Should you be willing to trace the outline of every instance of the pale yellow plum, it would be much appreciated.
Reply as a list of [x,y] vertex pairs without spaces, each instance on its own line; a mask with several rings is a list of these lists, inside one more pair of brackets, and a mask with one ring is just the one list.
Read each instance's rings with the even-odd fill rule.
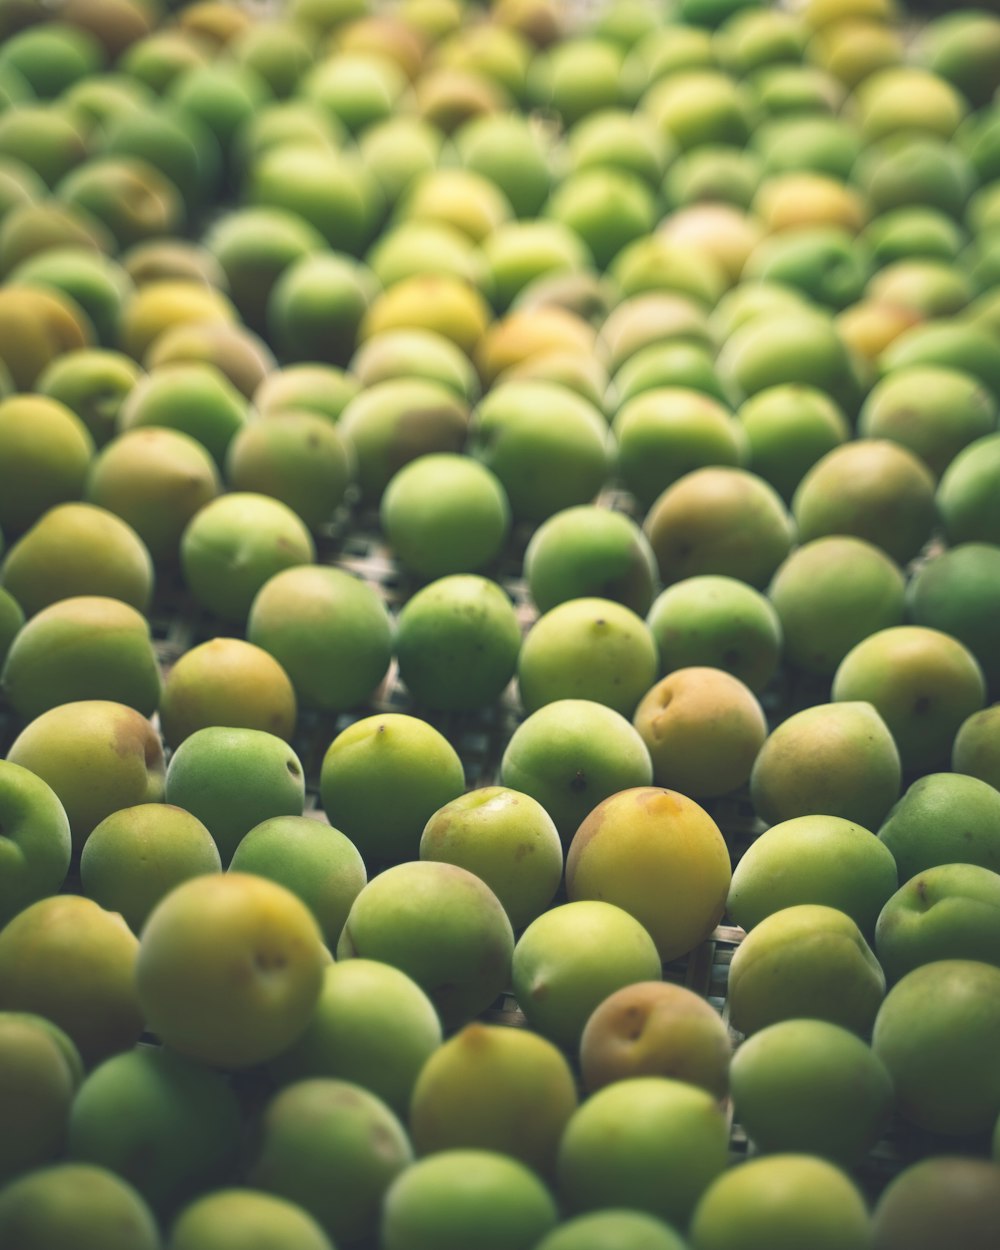
[[87,839],[80,860],[80,877],[83,893],[108,910],[118,912],[126,921],[134,933],[139,934],[153,907],[175,886],[194,876],[219,872],[221,868],[219,851],[208,829],[187,811],[166,803],[150,803],[121,808],[101,821]]
[[134,982],[138,943],[121,916],[107,911],[88,899],[70,894],[50,896],[27,907],[0,931],[0,1010],[34,1013],[52,1022],[70,1037],[88,1067],[115,1052],[130,1049],[143,1031],[143,1017]]
[[581,1036],[580,1063],[584,1085],[590,1093],[613,1082],[639,1076],[661,1076],[681,1080],[700,1087],[719,1099],[725,1098],[729,1087],[729,1069],[732,1047],[729,1033],[718,1012],[703,998],[684,986],[652,980],[625,987],[608,996],[592,1013]]
[[160,724],[165,743],[174,748],[197,730],[214,725],[263,730],[290,741],[296,722],[296,697],[290,678],[277,660],[262,648],[236,638],[220,637],[204,642],[184,653],[167,674],[159,707]]
[[159,701],[161,688],[160,673],[147,621],[137,610],[118,600],[99,596],[81,596],[64,599],[40,611],[21,629],[10,648],[0,682],[6,700],[27,721],[60,704],[93,698],[108,699],[133,707],[144,716],[152,715]]
[[653,937],[661,959],[665,962],[686,954],[706,938],[722,918],[731,878],[730,855],[718,826],[703,808],[682,794],[656,787],[636,787],[604,799],[584,821],[570,845],[566,867],[567,896],[572,900],[601,899],[617,905],[639,920]]
[[428,1058],[415,1084],[410,1109],[409,1126],[416,1151],[422,1155],[455,1148],[477,1148],[497,1151],[522,1161],[544,1176],[552,1175],[560,1136],[577,1105],[576,1082],[565,1056],[550,1042],[529,1031],[473,1022],[449,1039]]
[[69,818],[75,848],[79,850],[95,826],[114,811],[139,803],[161,801],[164,790],[165,771],[162,744],[151,723],[134,709],[112,701],[88,700],[55,706],[28,724],[11,746],[7,759],[37,774],[56,792]]
[[654,783],[694,798],[716,797],[737,789],[748,781],[753,764],[767,735],[767,720],[757,698],[743,682],[718,668],[695,667],[676,670],[655,684],[638,704],[633,721],[651,754]]
[[146,427],[124,432],[109,442],[92,462],[86,485],[86,500],[115,514],[132,526],[147,547],[155,564],[176,564],[182,532],[195,513],[222,490],[218,471],[208,451],[197,440],[178,430],[156,427]]
[[319,995],[326,956],[319,927],[306,906],[287,889],[263,878],[239,872],[195,877],[173,889],[154,909],[144,927],[135,967],[135,991],[148,1027],[177,1052],[212,1066],[243,1068],[267,1061],[292,1044],[307,1026]]
[[136,532],[124,521],[103,508],[85,503],[64,503],[50,509],[9,549],[0,572],[0,580],[29,616],[59,600],[79,595],[100,595],[121,600],[142,612],[147,609],[152,595],[154,575],[150,553]]

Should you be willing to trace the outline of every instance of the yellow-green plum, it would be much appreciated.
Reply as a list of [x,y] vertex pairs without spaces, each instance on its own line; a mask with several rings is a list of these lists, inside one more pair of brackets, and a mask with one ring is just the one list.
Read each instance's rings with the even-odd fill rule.
[[977,778],[1000,790],[1000,737],[997,732],[1000,709],[994,704],[966,718],[954,739],[951,764],[952,771]]
[[483,285],[487,278],[483,252],[462,232],[449,224],[404,220],[389,225],[366,254],[366,262],[383,289],[416,274],[447,273],[478,286]]
[[324,811],[333,825],[344,832],[359,849],[370,869],[377,863],[414,857],[426,821],[441,807],[459,796],[466,789],[462,762],[450,742],[429,723],[399,712],[366,717],[345,728],[331,743],[321,765],[320,790]]
[[859,415],[858,430],[865,437],[891,439],[908,448],[920,457],[938,479],[964,447],[992,433],[996,426],[997,407],[995,398],[979,380],[959,370],[940,366],[915,365],[894,370],[875,385],[864,402]]
[[199,362],[179,362],[162,365],[139,380],[123,403],[118,415],[118,429],[120,433],[139,428],[150,427],[173,429],[187,435],[205,447],[221,471],[229,444],[248,419],[248,403],[216,366]]
[[528,713],[556,700],[581,699],[602,703],[626,716],[631,716],[640,698],[656,679],[658,660],[655,641],[643,619],[619,602],[598,598],[583,598],[564,601],[540,617],[531,628],[521,648],[517,669],[521,703]]
[[553,1175],[559,1140],[578,1103],[574,1075],[565,1057],[553,1044],[529,1031],[475,1022],[460,1030],[429,1057],[415,1084],[409,1114],[409,1128],[416,1151],[422,1156],[460,1147],[489,1150],[513,1157],[548,1179]]
[[735,951],[729,973],[728,997],[732,1027],[748,1035],[779,1021],[806,1017],[822,1019],[867,1036],[885,995],[885,975],[857,925],[846,913],[822,904],[798,904],[772,913],[755,926]]
[[952,545],[967,543],[997,543],[1000,532],[1000,524],[995,503],[995,486],[1000,468],[1000,435],[992,433],[976,440],[958,453],[943,474],[937,490],[936,501],[946,539]]
[[999,997],[1000,968],[974,960],[945,959],[914,968],[892,987],[875,1019],[872,1046],[889,1071],[895,1088],[895,1108],[904,1121],[934,1133],[957,1136],[993,1131],[1000,1108],[1000,1068],[997,1061],[997,1038],[1000,1033]]
[[661,592],[650,607],[646,618],[658,647],[661,675],[686,667],[707,666],[729,672],[758,694],[765,688],[777,669],[782,649],[782,630],[779,618],[768,598],[738,578],[707,574],[682,579]]
[[614,1082],[642,1076],[670,1077],[702,1088],[721,1101],[727,1096],[732,1045],[728,1030],[717,1011],[701,996],[682,986],[658,980],[625,986],[606,997],[589,1017],[580,1040],[580,1065],[584,1086],[591,1093]]
[[[643,387],[642,393],[625,398],[614,417],[613,428],[618,444],[618,471],[626,488],[632,492],[641,508],[649,509],[664,490],[676,480],[697,469],[713,465],[740,466],[745,459],[743,432],[724,405],[711,395],[680,382]],[[632,356],[630,364],[649,352],[655,353],[653,359],[660,360],[664,344],[656,344]],[[616,387],[625,384],[624,369],[616,376]]]
[[80,595],[96,595],[119,599],[142,612],[147,609],[153,593],[154,569],[148,549],[132,527],[106,509],[91,504],[73,502],[51,507],[9,550],[0,571],[0,580],[29,616],[62,599]]
[[240,1250],[251,1238],[264,1250],[335,1250],[333,1244],[316,1220],[295,1203],[249,1188],[216,1189],[183,1209],[171,1228],[166,1250]]
[[275,881],[289,889],[309,907],[321,928],[326,945],[332,949],[336,944],[354,900],[368,881],[366,868],[359,852],[345,835],[321,821],[300,815],[270,817],[253,828],[240,840],[230,863],[230,871],[252,873]]
[[767,735],[767,721],[760,704],[748,687],[727,672],[709,667],[680,668],[660,680],[642,697],[634,713],[634,723],[651,754],[654,783],[694,798],[715,797],[732,792],[748,782],[753,763]]
[[501,783],[536,800],[553,820],[563,842],[567,845],[584,819],[601,800],[630,787],[648,785],[652,782],[652,762],[641,736],[624,716],[602,703],[579,699],[561,699],[547,704],[525,718],[510,737],[501,761]]
[[296,723],[297,703],[290,677],[275,658],[260,647],[237,638],[220,637],[201,643],[187,651],[173,664],[166,675],[159,706],[159,720],[164,742],[174,749],[195,731],[214,725],[261,730],[287,740],[291,739]]
[[176,885],[195,876],[221,871],[220,853],[208,829],[187,811],[166,803],[150,803],[121,808],[108,816],[97,825],[84,844],[79,866],[82,892],[105,909],[120,914],[135,934],[139,934],[152,909]]
[[915,968],[941,959],[972,959],[1000,966],[1000,875],[979,865],[964,863],[950,863],[931,867],[911,878],[888,900],[879,917],[875,935],[875,951],[889,981],[896,981]]
[[233,439],[227,452],[226,471],[229,483],[234,491],[270,496],[286,505],[314,532],[332,520],[337,509],[344,500],[354,474],[354,453],[339,428],[317,413],[288,411],[276,417],[248,423]]
[[303,1033],[268,1066],[272,1077],[283,1083],[314,1077],[333,1077],[356,1084],[375,1094],[404,1119],[408,1115],[413,1088],[425,1063],[442,1041],[442,1024],[430,999],[411,977],[386,962],[359,958],[326,965],[321,991],[313,1014]]
[[533,219],[528,221],[504,221],[482,240],[482,259],[485,263],[485,275],[481,283],[497,312],[506,311],[527,287],[545,277],[586,271],[592,264],[590,249],[572,227],[563,222]]
[[375,877],[359,894],[351,909],[335,953],[339,960],[359,957],[387,962],[412,977],[431,999],[446,1029],[464,1024],[489,1007],[509,982],[514,944],[512,928],[501,903],[482,880],[463,868],[439,862],[419,861],[397,864]]
[[25,623],[24,613],[17,601],[6,589],[0,586],[0,667],[4,662],[14,639]]
[[387,674],[392,656],[393,627],[384,603],[371,586],[342,568],[303,565],[277,573],[264,583],[253,600],[247,619],[247,640],[271,655],[288,674],[300,707],[336,713],[352,708],[368,700]]
[[849,651],[872,634],[904,623],[906,579],[902,570],[881,548],[864,539],[847,535],[830,535],[800,544],[778,568],[767,592],[781,624],[784,658],[801,671],[830,678]]
[[162,743],[150,722],[132,708],[111,701],[91,700],[59,705],[30,722],[12,744],[7,759],[37,774],[57,795],[69,819],[75,850],[79,850],[95,826],[114,811],[137,803],[158,802],[163,798],[165,770]]
[[304,770],[295,752],[285,741],[265,731],[212,725],[192,733],[174,751],[166,772],[165,801],[185,809],[206,825],[217,845],[224,865],[229,863],[240,841],[255,826],[272,817],[303,815],[305,787]]
[[495,704],[515,674],[521,644],[521,630],[516,611],[506,591],[490,579],[473,574],[456,574],[438,579],[417,591],[403,606],[396,621],[395,649],[400,677],[417,706],[436,711],[469,711]]
[[842,412],[833,400],[823,391],[804,383],[788,383],[762,389],[743,403],[736,413],[747,442],[747,467],[777,490],[786,503],[790,502],[801,480],[819,459],[848,439],[849,428]]
[[253,405],[262,416],[270,416],[289,409],[297,411],[314,411],[336,423],[349,400],[358,393],[360,386],[356,378],[333,365],[317,363],[308,363],[287,366],[268,375],[254,394]]
[[518,217],[527,218],[537,215],[547,198],[552,179],[545,136],[531,127],[526,119],[514,113],[502,113],[494,116],[472,119],[458,130],[455,139],[461,166],[488,178],[504,193]]
[[421,837],[419,849],[420,859],[451,863],[473,872],[488,884],[504,906],[515,932],[519,932],[549,906],[560,884],[563,867],[563,849],[557,829],[542,805],[530,796],[498,785],[474,789],[444,805],[429,818]]
[[612,992],[637,982],[655,980],[661,974],[661,964],[654,941],[642,924],[618,906],[599,900],[580,900],[557,906],[539,916],[526,929],[515,946],[512,968],[513,989],[520,1007],[533,1030],[570,1053],[577,1049],[585,1024],[595,1008]]
[[513,216],[510,202],[498,186],[489,179],[468,169],[456,168],[440,168],[429,171],[416,179],[400,203],[400,213],[408,219],[441,222],[454,226],[476,243],[480,242],[500,224]]
[[591,1212],[564,1221],[551,1233],[538,1243],[536,1250],[686,1250],[686,1244],[678,1233],[667,1224],[651,1215],[622,1208]]
[[182,534],[180,548],[181,566],[186,584],[197,601],[211,613],[233,623],[244,623],[258,591],[276,574],[289,568],[313,563],[316,553],[314,542],[304,523],[291,509],[277,499],[251,492],[234,492],[217,497],[196,513]]
[[566,864],[566,887],[569,900],[602,900],[617,905],[638,920],[652,937],[663,963],[687,954],[710,934],[722,918],[731,878],[730,856],[720,829],[705,810],[685,795],[656,786],[627,789],[602,801],[582,823],[569,848]]
[[839,816],[868,828],[877,828],[901,792],[901,767],[899,753],[889,729],[875,708],[867,702],[818,704],[790,716],[770,733],[757,757],[750,778],[751,799],[759,818],[772,825],[800,816],[816,814]]
[[658,217],[652,194],[641,178],[625,170],[606,167],[573,171],[553,192],[546,207],[546,213],[573,230],[589,249],[598,268],[605,269],[627,244],[649,235]]
[[687,473],[664,490],[648,511],[643,527],[657,558],[661,577],[665,585],[699,574],[731,575],[761,590],[792,548],[796,528],[779,495],[761,478],[742,469],[726,466],[711,466]]
[[906,331],[890,344],[879,360],[879,367],[884,372],[906,366],[921,365],[942,365],[968,373],[984,384],[996,397],[1000,398],[1000,373],[992,347],[992,338],[987,330],[957,319],[942,319],[923,322]]
[[[636,351],[614,375],[614,393],[622,406],[647,397],[651,392],[676,389],[712,398],[722,406],[727,402],[727,395],[716,373],[714,352],[708,346],[682,341],[668,341],[651,344]],[[690,463],[683,464],[683,446],[677,448],[677,457],[664,455],[665,473],[660,481],[651,473],[647,476],[646,487],[651,502],[672,478],[679,476],[677,461],[681,461],[680,472],[715,463],[741,465],[745,459],[745,441],[739,425],[731,421],[728,409],[722,408],[727,424],[721,428],[715,423],[715,434],[720,445],[714,457],[698,447],[698,429],[692,430]],[[662,452],[670,452],[669,439],[664,438]],[[683,427],[675,430],[680,444]],[[664,434],[673,433],[668,426]]]
[[226,323],[212,323],[208,325],[181,325],[173,327],[159,336],[147,354],[145,361],[148,370],[154,371],[167,364],[186,362],[203,362],[217,367],[245,398],[251,399],[266,377],[277,368],[276,359],[264,340],[247,328]]
[[720,264],[698,251],[671,239],[662,232],[656,232],[627,244],[612,261],[607,273],[628,299],[649,292],[669,292],[689,297],[701,304],[706,311],[714,305],[725,291],[728,280]]
[[191,517],[221,492],[221,481],[214,461],[202,444],[180,431],[158,427],[142,428],[120,434],[105,445],[92,462],[86,485],[86,500],[109,511],[128,523],[144,542],[156,566],[177,564],[181,537]]
[[196,877],[175,887],[154,909],[144,927],[135,967],[135,990],[148,1028],[173,1050],[199,1062],[229,1069],[247,1068],[272,1059],[297,1039],[308,1023],[319,995],[326,956],[321,933],[308,908],[285,887],[251,874],[223,873]]
[[914,781],[890,811],[878,831],[879,837],[896,859],[900,881],[904,883],[929,868],[948,863],[976,864],[1000,873],[1000,796],[990,784],[975,777],[945,772],[927,774]]
[[[30,391],[39,375],[63,352],[86,348],[93,345],[94,334],[84,313],[69,297],[50,289],[23,286],[5,285],[0,300],[0,324],[3,346],[0,358],[16,387],[22,391]],[[8,117],[18,109],[5,112],[3,118]]]
[[42,1016],[64,1031],[75,1045],[85,1065],[91,1066],[112,1054],[132,1047],[143,1031],[143,1016],[136,993],[135,976],[138,943],[121,916],[104,910],[91,900],[74,895],[55,895],[36,902],[19,913],[0,932],[0,1011],[28,1012]]
[[607,508],[594,505],[579,505],[556,513],[538,527],[530,539],[524,555],[524,572],[531,595],[540,612],[546,612],[567,600],[596,597],[621,603],[641,616],[649,610],[658,579],[655,559],[643,532],[630,517]]
[[368,127],[359,138],[359,151],[366,167],[377,179],[387,203],[392,207],[398,206],[422,178],[434,172],[444,144],[444,136],[436,125],[415,116],[400,114]]
[[871,1244],[871,1221],[863,1195],[849,1175],[831,1163],[808,1154],[783,1153],[750,1160],[718,1177],[702,1196],[692,1218],[689,1234],[693,1250],[793,1250],[808,1245],[814,1250],[866,1250]]
[[858,439],[833,450],[817,462],[802,479],[791,503],[801,542],[832,534],[850,534],[873,543],[899,563],[905,563],[918,554],[930,536],[936,519],[934,499],[935,481],[929,469],[912,451],[886,439]]
[[383,1201],[379,1244],[386,1250],[464,1250],[473,1245],[482,1250],[532,1250],[543,1236],[556,1226],[558,1217],[555,1199],[540,1179],[523,1163],[493,1151],[469,1149],[445,1150],[413,1164],[394,1181]]
[[829,395],[850,419],[857,407],[860,396],[849,353],[831,320],[812,306],[803,304],[800,310],[778,309],[764,313],[737,327],[727,339],[718,357],[717,368],[723,384],[730,388],[733,399],[741,403],[760,392],[782,384],[810,385]]
[[400,469],[387,484],[380,506],[381,527],[398,560],[411,574],[428,579],[461,573],[473,573],[492,563],[502,551],[510,528],[510,508],[505,491],[498,478],[486,466],[456,452],[421,455]]
[[97,448],[103,447],[115,434],[118,412],[122,403],[143,372],[138,365],[121,352],[97,349],[85,349],[67,353],[53,361],[36,382],[37,392],[62,403],[77,415],[87,428]]
[[357,466],[357,482],[364,500],[377,505],[393,476],[405,465],[422,455],[434,453],[458,453],[465,444],[470,419],[467,403],[443,384],[419,378],[392,378],[364,389],[345,406],[340,423],[343,433],[354,450]]
[[962,543],[938,554],[916,570],[907,587],[907,603],[909,618],[916,624],[949,634],[971,651],[982,670],[988,686],[994,689],[1000,685],[1000,667],[992,641],[992,623],[995,618],[997,578],[1000,574],[1000,548],[988,543]]
[[205,234],[203,241],[224,271],[231,299],[248,325],[260,332],[266,327],[268,300],[278,280],[295,261],[324,248],[323,236],[308,222],[296,213],[273,207],[242,207],[220,217]]
[[26,1174],[11,1182],[0,1194],[0,1241],[23,1250],[40,1250],[57,1245],[73,1245],[74,1250],[160,1250],[162,1243],[153,1213],[132,1186],[105,1168],[88,1164],[59,1162]]
[[423,377],[450,387],[461,397],[471,402],[478,397],[480,386],[476,372],[469,358],[450,340],[439,334],[424,329],[397,329],[369,338],[350,361],[350,372],[365,386],[398,377]]
[[352,1245],[375,1234],[383,1197],[391,1184],[413,1161],[413,1148],[397,1115],[376,1096],[358,1085],[331,1078],[315,1078],[295,1082],[275,1094],[263,1109],[259,1122],[257,1142],[246,1176],[250,1185],[295,1203],[316,1219],[335,1245]]
[[1000,1169],[995,1162],[952,1153],[940,1153],[910,1164],[891,1180],[879,1199],[873,1214],[874,1250],[934,1250],[950,1242],[972,1250],[991,1250],[1000,1213]]
[[766,1027],[744,1041],[735,1052],[730,1070],[734,1115],[758,1150],[764,1153],[790,1152],[817,1155],[845,1168],[857,1166],[886,1130],[891,1116],[893,1095],[892,1082],[882,1062],[859,1036],[840,1026],[819,1019],[788,1019]]
[[161,690],[160,672],[146,619],[137,610],[118,600],[97,596],[81,596],[61,600],[37,613],[17,635],[0,676],[0,686],[7,701],[24,720],[29,720],[60,704],[89,699],[104,699],[128,705],[147,717],[156,710]]
[[55,1160],[63,1153],[70,1110],[82,1073],[82,1064],[71,1040],[54,1025],[40,1017],[25,1013],[0,1011],[0,1112],[7,1127],[0,1151],[0,1177],[5,1185],[17,1174],[31,1171]]
[[[592,502],[606,482],[612,461],[614,440],[603,415],[581,396],[556,383],[536,381],[510,381],[494,387],[475,410],[470,435],[470,452],[496,474],[507,492],[514,520],[538,523],[567,507]],[[545,421],[538,421],[538,412],[545,412]]]
[[896,891],[898,883],[896,862],[889,848],[867,829],[837,816],[807,814],[771,826],[752,842],[735,868],[727,902],[727,911],[734,922],[748,931],[767,916],[786,907],[807,903],[828,905],[848,914],[870,939],[883,906]]
[[558,1155],[558,1192],[568,1211],[577,1212],[623,1207],[653,1214],[677,1228],[685,1227],[702,1193],[726,1166],[728,1147],[727,1121],[716,1099],[705,1090],[668,1077],[648,1076],[615,1082],[592,1094],[575,1113],[564,1132]]
[[924,772],[947,764],[956,733],[967,717],[985,707],[986,689],[983,672],[971,651],[951,635],[929,627],[901,625],[878,631],[857,644],[843,659],[834,674],[831,691],[834,701],[871,703],[892,733],[905,773]]
[[14,395],[0,401],[0,492],[0,524],[7,535],[13,536],[28,530],[50,507],[81,498],[94,449],[93,440],[80,418],[61,402],[41,395]]
[[134,1187],[161,1217],[200,1192],[224,1180],[235,1161],[243,1127],[240,1102],[224,1076],[162,1047],[140,1044],[129,1051],[110,1057],[89,1073],[74,1098],[67,1131],[67,1155],[72,1161],[105,1167]]
[[30,904],[59,891],[70,867],[72,843],[69,823],[64,807],[52,788],[32,771],[8,761],[1,761],[0,766],[0,916],[0,927]]
[[681,340],[709,347],[713,341],[706,313],[695,299],[672,292],[647,292],[622,301],[608,311],[600,330],[599,339],[600,348],[613,373],[639,350],[653,344]]
[[269,339],[283,360],[317,362],[345,365],[354,351],[359,327],[379,287],[377,279],[365,265],[342,253],[322,250],[311,252],[292,262],[276,280],[267,300],[266,313]]

